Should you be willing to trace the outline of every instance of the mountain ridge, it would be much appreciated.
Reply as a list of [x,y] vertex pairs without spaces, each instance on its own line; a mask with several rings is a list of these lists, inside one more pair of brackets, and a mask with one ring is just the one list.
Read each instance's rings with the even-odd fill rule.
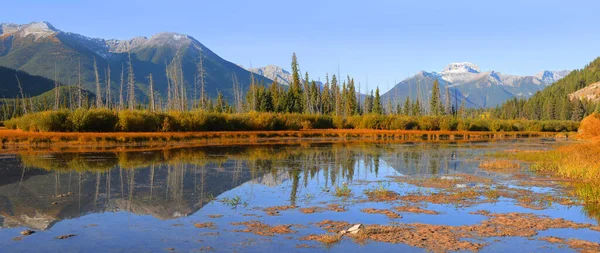
[[[481,108],[497,106],[509,99],[517,97],[526,98],[532,95],[567,75],[571,71],[565,70],[555,71],[545,70],[534,75],[530,76],[521,76],[506,74],[493,70],[489,71],[482,71],[478,65],[468,62],[455,62],[448,65],[440,72],[433,71],[429,72],[425,71],[421,71],[415,75],[404,80],[395,85],[391,90],[382,95],[387,99],[402,100],[406,99],[406,95],[399,94],[398,89],[394,90],[395,87],[400,86],[412,85],[412,91],[408,92],[413,99],[417,97],[416,90],[422,86],[424,94],[418,95],[424,99],[429,99],[431,92],[430,88],[434,80],[440,80],[442,96],[446,85],[451,89],[454,89],[454,93],[459,94],[456,99],[464,98],[467,106]],[[418,81],[419,76],[427,76],[429,78]],[[398,88],[404,90],[411,90],[410,87]]]
[[[54,79],[57,70],[58,81],[67,84],[78,80],[77,70],[81,65],[83,86],[88,90],[95,91],[94,60],[99,68],[100,79],[106,80],[105,76],[109,66],[112,72],[110,80],[112,92],[117,92],[120,81],[120,73],[123,66],[127,66],[128,54],[131,54],[136,83],[135,94],[140,101],[146,100],[149,94],[148,75],[153,74],[156,92],[163,98],[167,92],[168,81],[165,68],[180,68],[188,96],[192,98],[196,95],[197,65],[202,57],[205,73],[206,92],[214,99],[220,91],[230,100],[233,96],[233,83],[235,78],[242,89],[248,89],[250,82],[250,72],[222,58],[190,35],[171,32],[161,32],[148,37],[138,36],[128,40],[93,38],[75,33],[61,31],[47,22],[34,22],[27,24],[0,24],[0,65],[50,79]],[[271,84],[271,79],[260,76],[255,78],[260,83]],[[56,62],[60,63],[55,70]],[[106,88],[102,88],[103,94]],[[37,93],[48,91],[44,90]]]

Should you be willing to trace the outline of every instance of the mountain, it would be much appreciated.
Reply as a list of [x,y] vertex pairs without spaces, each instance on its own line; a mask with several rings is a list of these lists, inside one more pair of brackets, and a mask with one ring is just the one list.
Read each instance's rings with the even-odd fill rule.
[[[277,80],[278,83],[289,86],[291,84],[293,77],[291,73],[281,67],[274,65],[266,65],[268,66],[257,68],[252,68],[246,69],[249,71],[272,80]],[[318,87],[323,87],[323,83],[315,80]],[[301,81],[304,82],[304,76],[301,76]]]
[[248,71],[250,71],[258,75],[260,75],[272,80],[276,80],[279,84],[290,85],[292,81],[292,74],[286,70],[285,70],[281,67],[273,65],[268,65],[268,66],[257,68],[249,68]]
[[504,118],[525,118],[535,120],[579,120],[593,112],[596,106],[592,103],[598,101],[593,99],[589,101],[586,99],[580,100],[582,98],[593,98],[594,94],[598,94],[597,88],[600,81],[600,56],[581,69],[575,70],[554,83],[525,100],[519,101],[514,100],[506,102],[502,106],[498,108],[498,116]]
[[[81,65],[81,78],[85,88],[91,91],[95,91],[94,59],[96,59],[99,71],[100,79],[104,80],[110,65],[111,90],[117,93],[122,69],[127,67],[128,55],[131,54],[136,83],[136,95],[140,99],[144,99],[148,93],[148,74],[153,75],[156,90],[165,98],[168,84],[165,68],[177,68],[181,62],[182,75],[187,91],[188,96],[192,97],[199,58],[202,56],[205,73],[206,91],[214,98],[220,90],[227,97],[232,97],[233,75],[237,78],[242,87],[248,88],[250,83],[250,72],[220,57],[191,36],[183,34],[166,32],[156,34],[150,37],[136,37],[129,40],[108,40],[89,37],[59,30],[47,22],[36,22],[28,24],[0,24],[0,65],[51,79],[58,73],[58,81],[67,84],[76,84],[78,79],[78,70]],[[273,81],[257,75],[258,82],[268,84]],[[24,86],[31,85],[25,82]]]
[[431,93],[431,88],[434,80],[438,80],[441,85],[441,94],[445,94],[445,86],[447,85],[453,98],[460,101],[464,99],[466,105],[470,107],[491,107],[496,106],[511,98],[527,98],[565,76],[570,71],[544,71],[532,76],[520,76],[503,74],[496,71],[490,71],[482,72],[478,66],[472,63],[466,62],[459,63],[451,63],[442,72],[429,72],[421,71],[416,75],[406,79],[396,85],[389,91],[382,96],[386,99],[389,98],[395,100],[403,101],[409,93],[414,100],[417,96],[417,89],[423,93],[419,96],[424,101],[428,101]]
[[18,71],[13,69],[4,67],[0,67],[0,97],[12,98],[21,97],[19,86],[19,81],[22,85],[23,91],[23,95],[26,97],[31,97],[39,95],[46,91],[53,89],[55,86],[54,81],[44,77],[31,75],[22,71]]

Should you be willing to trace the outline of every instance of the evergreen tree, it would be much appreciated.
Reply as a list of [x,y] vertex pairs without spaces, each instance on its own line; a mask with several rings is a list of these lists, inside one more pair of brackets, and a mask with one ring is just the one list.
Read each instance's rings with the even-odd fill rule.
[[419,100],[419,98],[417,98],[415,102],[413,104],[412,109],[412,113],[411,111],[412,116],[421,116],[422,114],[422,108],[421,104]]
[[411,114],[411,105],[409,96],[407,96],[403,107],[404,111],[403,115],[410,116]]
[[381,100],[379,92],[379,88],[377,86],[375,93],[374,101],[373,102],[373,113],[378,114],[382,114],[383,112],[382,107]]
[[347,107],[346,105],[347,110],[346,115],[350,116],[358,113],[358,104],[356,96],[356,92],[354,83],[354,79],[350,79],[348,76],[349,81],[348,84],[348,88],[346,102]]
[[430,100],[430,110],[431,114],[435,116],[439,116],[441,114],[442,110],[441,111],[442,105],[440,99],[439,81],[436,79],[433,83],[431,99]]
[[573,109],[571,119],[573,121],[581,121],[583,118],[585,114],[585,108],[581,100],[576,98],[573,102]]
[[286,95],[286,112],[295,113],[300,113],[304,112],[303,94],[300,77],[299,71],[299,67],[297,62],[297,58],[295,53],[293,53],[292,60],[292,83],[290,88]]
[[341,96],[337,80],[335,73],[332,77],[332,83],[331,87],[333,98],[333,102],[332,100],[333,105],[332,109],[335,116],[339,116],[342,115],[342,104],[342,96]]
[[327,74],[326,78],[326,82],[324,85],[321,95],[321,104],[322,102],[321,112],[324,114],[330,114],[332,111],[331,100],[331,92],[329,86],[329,79]]

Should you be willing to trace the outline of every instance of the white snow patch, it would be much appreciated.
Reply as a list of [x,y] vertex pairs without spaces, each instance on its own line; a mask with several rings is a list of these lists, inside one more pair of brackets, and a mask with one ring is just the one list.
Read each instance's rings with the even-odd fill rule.
[[174,39],[178,41],[180,40],[185,36],[183,36],[179,34],[174,34],[173,36],[173,40]]

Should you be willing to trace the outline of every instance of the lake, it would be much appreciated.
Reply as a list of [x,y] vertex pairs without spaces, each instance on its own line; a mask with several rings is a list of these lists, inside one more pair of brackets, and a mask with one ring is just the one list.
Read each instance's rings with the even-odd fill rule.
[[[365,142],[203,147],[110,152],[46,152],[42,150],[0,155],[0,251],[5,252],[354,252],[358,251],[373,252],[404,251],[409,252],[449,252],[460,251],[497,252],[574,252],[600,249],[599,207],[584,205],[574,194],[572,185],[547,175],[537,175],[527,170],[527,164],[512,161],[518,168],[494,170],[480,168],[487,161],[495,161],[498,152],[522,152],[549,149],[569,142],[558,140],[533,138],[529,139],[466,142],[425,142],[387,143]],[[356,224],[361,224],[357,234],[339,234]],[[20,235],[25,230],[34,231],[32,235]]]

